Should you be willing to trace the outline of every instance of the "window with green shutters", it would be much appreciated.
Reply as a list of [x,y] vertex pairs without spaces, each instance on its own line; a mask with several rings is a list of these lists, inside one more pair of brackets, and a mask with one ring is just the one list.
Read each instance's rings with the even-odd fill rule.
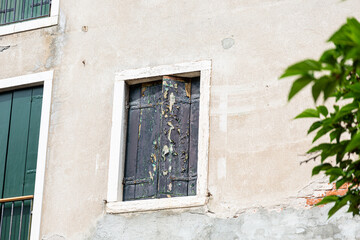
[[[42,104],[43,87],[29,88],[0,93],[0,200],[17,197],[33,195],[34,193],[39,135],[40,123]],[[26,201],[0,203],[1,209],[0,228],[1,232],[0,239],[28,239],[31,214],[32,200],[24,200]]]
[[50,16],[51,0],[0,0],[0,26],[3,25],[34,19]]
[[129,86],[129,103],[126,148],[123,197],[123,201],[142,199],[175,197],[182,196],[192,196],[196,195],[199,115],[200,78],[182,78],[170,76],[164,76],[161,81],[150,82]]

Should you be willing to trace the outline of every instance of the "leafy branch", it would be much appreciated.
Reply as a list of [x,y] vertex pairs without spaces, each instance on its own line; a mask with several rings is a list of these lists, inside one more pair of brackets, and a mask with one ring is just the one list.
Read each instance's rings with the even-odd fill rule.
[[[345,24],[337,31],[332,35],[328,41],[333,43],[334,47],[324,52],[318,60],[308,59],[294,64],[288,67],[280,78],[293,77],[297,76],[293,83],[288,96],[289,101],[298,93],[310,84],[311,86],[312,97],[316,106],[305,110],[295,117],[295,119],[308,118],[314,118],[315,120],[308,130],[308,134],[314,132],[313,144],[320,139],[328,139],[311,148],[307,154],[317,154],[301,163],[306,163],[310,161],[320,159],[319,165],[315,166],[312,171],[312,175],[316,175],[322,172],[329,177],[329,183],[335,183],[337,190],[346,183],[349,185],[347,193],[343,196],[326,196],[318,205],[330,203],[335,203],[328,213],[329,218],[342,207],[348,206],[348,211],[355,215],[359,215],[360,203],[360,161],[359,157],[360,149],[360,55],[360,23],[354,18],[349,18]],[[321,95],[325,101],[330,98],[334,99],[334,105],[329,109],[324,105],[317,104],[318,100]]]

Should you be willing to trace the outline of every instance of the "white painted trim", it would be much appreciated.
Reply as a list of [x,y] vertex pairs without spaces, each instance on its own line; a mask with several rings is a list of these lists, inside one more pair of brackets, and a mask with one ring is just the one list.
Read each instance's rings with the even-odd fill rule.
[[207,70],[211,70],[211,61],[208,60],[204,61],[200,61],[184,63],[177,64],[171,65],[167,65],[152,67],[137,69],[125,70],[120,72],[116,74],[115,81],[130,81],[135,79],[146,78],[161,76],[169,74],[179,74],[183,73],[200,71]]
[[1,26],[0,27],[0,36],[6,35],[14,33],[26,31],[56,25],[58,24],[59,8],[59,1],[61,0],[52,0],[50,16],[48,17],[41,18],[29,20],[22,22],[7,25]]
[[[208,159],[209,137],[209,116],[211,69],[211,61],[208,60],[204,61],[193,62],[147,68],[127,70],[117,73],[115,78],[113,108],[112,127],[110,150],[108,181],[107,210],[110,213],[117,213],[156,210],[160,209],[188,207],[204,205],[206,202],[208,191]],[[200,102],[199,125],[198,160],[197,196],[182,197],[167,199],[154,199],[125,202],[122,201],[122,182],[124,171],[126,140],[127,112],[126,108],[127,94],[127,85],[140,79],[143,81],[152,81],[152,78],[166,75],[187,74],[185,73],[200,72]]]
[[114,98],[113,109],[111,139],[110,155],[109,164],[108,186],[108,190],[107,201],[111,202],[116,201],[121,198],[122,194],[121,180],[123,177],[124,171],[123,173],[124,166],[119,165],[124,161],[120,161],[120,159],[124,158],[123,154],[125,153],[124,145],[122,142],[126,141],[126,107],[124,107],[126,104],[126,86],[125,82],[117,82],[114,87]]
[[120,202],[113,202],[107,203],[106,208],[107,213],[115,214],[118,213],[142,212],[147,211],[152,211],[166,209],[186,208],[193,207],[197,207],[205,205],[207,202],[207,197],[190,196],[188,197],[166,198],[160,199],[151,199],[134,201]]
[[12,78],[4,79],[0,80],[0,90],[5,90],[11,88],[20,88],[35,84],[43,84],[43,96],[40,127],[38,151],[37,164],[35,184],[34,197],[34,202],[32,214],[31,230],[30,239],[32,240],[36,240],[40,239],[41,216],[43,195],[44,183],[45,170],[47,151],[48,134],[50,118],[51,101],[52,91],[52,87],[53,71],[48,71],[46,72],[36,73]]

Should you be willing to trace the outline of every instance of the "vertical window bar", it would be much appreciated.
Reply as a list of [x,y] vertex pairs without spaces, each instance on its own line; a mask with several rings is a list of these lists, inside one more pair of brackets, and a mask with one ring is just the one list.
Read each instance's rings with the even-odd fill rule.
[[22,0],[22,4],[21,19],[23,20],[25,17],[25,0]]
[[14,202],[12,202],[11,209],[10,223],[9,232],[9,240],[11,240],[12,226],[13,216],[14,206]]
[[15,6],[14,4],[14,9],[13,22],[15,22],[16,13],[17,1],[18,0],[14,0]]
[[34,4],[35,6],[34,0],[32,0],[32,5],[31,16],[33,19],[34,13],[34,6],[35,8]]
[[28,232],[28,236],[30,236],[31,225],[30,222],[31,224],[32,211],[33,203],[33,199],[31,199],[30,202],[29,217],[29,223]]
[[8,4],[8,0],[6,0],[5,4],[5,8],[4,12],[5,10],[4,15],[4,23],[6,23],[6,19]]
[[20,219],[19,230],[18,239],[21,240],[21,234],[22,226],[23,212],[24,204],[24,200],[22,200],[21,203],[21,210]]
[[42,12],[43,8],[43,0],[41,0],[40,9],[40,16],[44,15],[43,14]]
[[0,237],[1,239],[1,235],[2,229],[3,219],[4,207],[5,203],[2,203],[1,206],[1,212],[0,227]]

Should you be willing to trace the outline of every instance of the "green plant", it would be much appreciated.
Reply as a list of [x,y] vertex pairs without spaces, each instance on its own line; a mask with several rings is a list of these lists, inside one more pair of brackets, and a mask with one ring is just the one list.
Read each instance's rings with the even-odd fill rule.
[[[333,43],[334,47],[324,52],[319,60],[308,59],[297,63],[288,67],[280,78],[293,76],[297,76],[291,87],[288,98],[289,101],[301,90],[308,85],[312,84],[312,96],[316,106],[315,108],[307,109],[294,118],[316,118],[315,122],[309,128],[308,133],[315,132],[313,143],[321,138],[326,140],[310,149],[307,153],[312,155],[307,161],[320,159],[320,164],[313,168],[312,173],[314,175],[324,172],[329,178],[329,183],[335,183],[337,190],[344,184],[349,184],[347,193],[343,196],[326,196],[318,205],[334,202],[334,206],[330,209],[328,215],[330,217],[341,208],[348,205],[348,212],[352,212],[355,215],[359,215],[360,199],[360,160],[359,156],[360,150],[360,49],[360,23],[354,18],[349,18],[345,24],[337,31],[332,35],[328,41]],[[334,98],[334,105],[329,109],[324,105],[317,104],[320,95],[323,96],[324,102],[330,98]]]

